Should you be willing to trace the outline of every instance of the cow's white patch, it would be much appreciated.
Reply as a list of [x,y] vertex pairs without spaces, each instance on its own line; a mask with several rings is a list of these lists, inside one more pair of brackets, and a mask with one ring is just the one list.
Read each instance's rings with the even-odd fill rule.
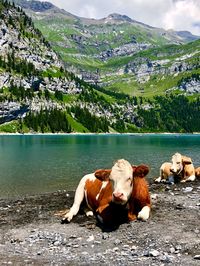
[[144,207],[143,207],[141,211],[138,213],[138,217],[137,218],[142,220],[143,221],[147,221],[149,217],[150,211],[150,207],[146,206]]
[[92,173],[87,175],[84,177],[88,177],[86,178],[90,181],[95,181],[96,179],[95,175],[93,174],[95,173]]
[[194,176],[196,175],[192,175],[190,176],[185,180],[188,181],[194,181],[196,177]]
[[103,180],[102,185],[99,192],[96,197],[96,199],[97,201],[99,197],[102,190],[107,186],[108,182],[109,181],[104,181]]
[[87,217],[92,216],[93,216],[93,211],[89,210],[91,211],[87,211],[86,214]]
[[128,200],[132,192],[132,187],[133,173],[133,169],[130,163],[127,161],[123,159],[119,159],[112,168],[110,175],[110,179],[113,183],[113,194],[122,194],[121,201],[119,202],[116,203],[125,204]]

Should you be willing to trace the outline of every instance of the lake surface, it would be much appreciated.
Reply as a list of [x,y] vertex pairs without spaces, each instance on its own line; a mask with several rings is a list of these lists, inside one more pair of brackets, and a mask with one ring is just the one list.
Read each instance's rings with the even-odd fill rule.
[[170,161],[172,154],[179,152],[192,158],[195,166],[200,166],[200,135],[170,135],[166,134],[126,135],[120,135],[0,135],[0,198],[7,197],[19,197],[25,195],[31,195],[39,193],[50,192],[58,190],[74,190],[80,179],[84,174],[90,173],[99,168],[111,168],[113,164],[117,159],[124,158],[136,165],[143,163],[149,165],[151,169],[148,177],[153,178],[159,175],[159,168],[164,161]]

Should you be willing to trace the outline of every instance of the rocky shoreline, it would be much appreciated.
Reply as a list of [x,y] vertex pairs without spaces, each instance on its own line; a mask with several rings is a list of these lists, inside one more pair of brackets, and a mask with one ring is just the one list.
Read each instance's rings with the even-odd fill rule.
[[63,191],[41,195],[30,196],[25,198],[9,200],[5,199],[0,199],[0,264],[5,265],[119,265],[199,265],[200,261],[200,226],[199,222],[200,214],[200,185],[199,180],[192,183],[179,184],[170,186],[159,184],[150,184],[150,188],[151,194],[158,197],[154,197],[152,211],[149,221],[145,222],[138,221],[130,223],[123,224],[116,230],[111,232],[102,230],[96,223],[95,218],[87,218],[81,211],[70,224],[61,224],[59,217],[55,216],[56,212],[70,207],[73,200],[74,192],[67,193]]

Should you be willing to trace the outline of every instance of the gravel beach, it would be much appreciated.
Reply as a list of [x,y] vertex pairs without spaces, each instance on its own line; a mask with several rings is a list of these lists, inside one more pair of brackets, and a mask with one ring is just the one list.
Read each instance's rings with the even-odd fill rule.
[[4,199],[0,199],[0,265],[104,265],[191,265],[200,265],[200,184],[199,180],[192,183],[187,183],[174,185],[154,184],[150,184],[150,189],[152,196],[156,198],[153,202],[152,210],[150,219],[146,222],[137,221],[120,225],[119,228],[111,232],[102,230],[96,223],[96,219],[87,217],[81,212],[74,218],[70,224],[60,224],[60,217],[55,216],[56,212],[70,207],[73,201],[74,192],[61,191],[12,200]]

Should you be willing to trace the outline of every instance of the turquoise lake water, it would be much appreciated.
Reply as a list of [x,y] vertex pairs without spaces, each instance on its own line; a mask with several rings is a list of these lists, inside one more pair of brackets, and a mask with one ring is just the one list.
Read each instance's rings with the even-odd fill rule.
[[172,154],[176,152],[192,157],[195,166],[200,166],[200,135],[186,135],[149,134],[145,135],[0,135],[0,197],[16,197],[60,190],[74,190],[82,176],[95,170],[101,168],[110,168],[117,159],[124,158],[137,165],[143,163],[149,165],[151,170],[148,177],[153,178],[159,175],[159,168],[164,161],[170,161]]

